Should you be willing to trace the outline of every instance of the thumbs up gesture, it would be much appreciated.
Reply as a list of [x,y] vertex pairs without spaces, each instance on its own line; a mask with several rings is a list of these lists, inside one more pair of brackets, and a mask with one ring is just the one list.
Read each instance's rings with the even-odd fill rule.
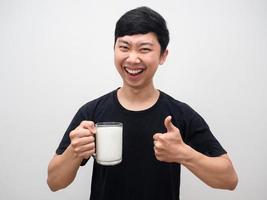
[[172,118],[173,117],[169,116],[165,118],[164,123],[167,130],[167,132],[163,134],[164,133],[158,133],[154,134],[153,138],[154,140],[154,152],[157,159],[157,160],[161,161],[170,162],[182,163],[186,158],[188,146],[183,142],[179,129],[173,125],[171,121]]

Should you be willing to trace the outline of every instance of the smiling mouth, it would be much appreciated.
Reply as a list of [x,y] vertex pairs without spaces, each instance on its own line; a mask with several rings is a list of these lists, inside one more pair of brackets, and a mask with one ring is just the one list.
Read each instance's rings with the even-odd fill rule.
[[132,69],[125,67],[125,71],[132,76],[135,76],[140,74],[145,70],[143,69]]

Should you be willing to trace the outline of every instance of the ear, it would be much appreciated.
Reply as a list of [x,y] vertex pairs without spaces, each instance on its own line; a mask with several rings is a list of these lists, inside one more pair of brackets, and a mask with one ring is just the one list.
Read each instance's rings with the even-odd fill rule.
[[165,61],[168,55],[168,49],[164,49],[166,50],[160,55],[160,65],[164,64]]

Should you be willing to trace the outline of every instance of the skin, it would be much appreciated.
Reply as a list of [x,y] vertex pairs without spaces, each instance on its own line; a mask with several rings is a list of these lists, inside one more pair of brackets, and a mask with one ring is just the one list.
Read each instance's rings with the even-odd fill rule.
[[[165,62],[168,54],[168,49],[161,53],[160,45],[154,33],[148,33],[119,37],[116,42],[114,48],[114,61],[116,68],[122,78],[123,83],[117,94],[120,104],[127,109],[133,111],[144,110],[154,105],[159,97],[159,91],[154,87],[153,78],[159,66]],[[227,154],[217,157],[208,157],[196,151],[183,142],[179,129],[172,124],[171,120],[171,116],[167,116],[164,122],[167,132],[165,133],[155,133],[153,137],[155,157],[161,162],[179,163],[187,168],[201,180],[208,185],[215,188],[234,190],[238,182],[238,178],[230,159]],[[75,179],[76,174],[83,159],[87,159],[95,153],[95,146],[94,139],[95,129],[94,122],[90,121],[83,121],[77,128],[70,133],[70,137],[71,143],[62,155],[55,155],[50,162],[48,168],[48,176],[47,183],[53,192],[66,187]]]
[[[153,82],[153,78],[158,68],[158,66],[164,63],[168,54],[167,49],[162,55],[160,52],[160,46],[155,34],[151,33],[146,34],[140,34],[129,36],[124,36],[117,39],[114,50],[114,60],[117,70],[122,78],[123,82],[123,86],[118,90],[118,98],[121,104],[127,109],[136,111],[139,110],[143,110],[150,107],[156,102],[159,96],[159,92],[154,86]],[[141,74],[129,74],[129,70],[141,70]]]

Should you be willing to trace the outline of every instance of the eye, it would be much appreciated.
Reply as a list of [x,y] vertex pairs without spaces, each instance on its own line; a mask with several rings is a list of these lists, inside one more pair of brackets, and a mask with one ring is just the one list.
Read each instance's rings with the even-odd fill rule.
[[140,49],[141,53],[147,53],[151,51],[151,49],[149,48],[142,48]]
[[121,45],[120,44],[119,49],[124,52],[127,51],[128,51],[129,48],[127,47],[129,46]]

